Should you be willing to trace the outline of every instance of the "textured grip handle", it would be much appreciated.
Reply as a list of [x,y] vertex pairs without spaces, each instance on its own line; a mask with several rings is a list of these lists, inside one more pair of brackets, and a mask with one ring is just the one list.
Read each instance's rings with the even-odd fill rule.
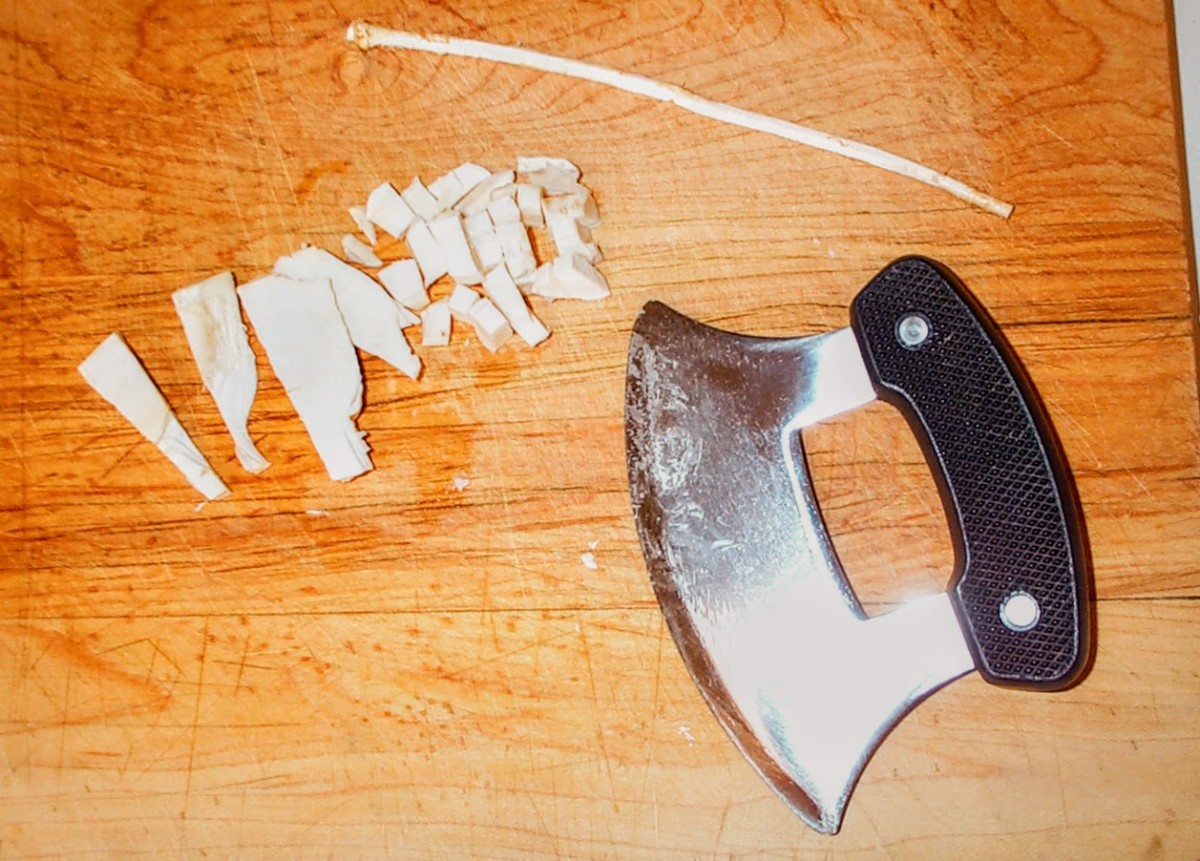
[[866,286],[853,302],[852,325],[880,397],[898,407],[913,428],[929,460],[942,495],[955,545],[956,567],[951,596],[981,674],[992,684],[1056,690],[1076,682],[1086,670],[1091,652],[1091,613],[1087,556],[1073,484],[1047,418],[1016,358],[985,311],[950,272],[932,261],[916,256],[894,261]]

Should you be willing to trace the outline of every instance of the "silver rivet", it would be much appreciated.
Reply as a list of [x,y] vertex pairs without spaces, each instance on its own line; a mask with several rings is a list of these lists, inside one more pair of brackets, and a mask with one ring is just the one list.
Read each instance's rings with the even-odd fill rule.
[[929,338],[931,331],[930,321],[923,314],[912,312],[901,318],[896,325],[896,336],[901,345],[909,349],[914,349],[920,346]]
[[1037,625],[1040,615],[1040,607],[1036,599],[1030,594],[1022,590],[1014,590],[1002,601],[999,612],[1000,618],[1006,627],[1015,632],[1022,632],[1030,630]]

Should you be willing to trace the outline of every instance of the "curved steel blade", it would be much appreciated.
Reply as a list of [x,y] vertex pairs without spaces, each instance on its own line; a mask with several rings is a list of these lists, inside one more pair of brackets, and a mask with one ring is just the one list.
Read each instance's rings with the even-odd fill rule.
[[875,399],[852,332],[845,330],[805,338],[768,339],[734,334],[699,324],[659,303],[649,303],[636,321],[630,345],[626,397],[627,463],[638,533],[656,594],[685,663],[718,719],[763,778],[812,828],[831,833],[838,830],[847,798],[873,749],[902,715],[932,690],[974,667],[948,599],[943,593],[914,601],[884,616],[867,619],[840,569],[810,485],[798,428]]

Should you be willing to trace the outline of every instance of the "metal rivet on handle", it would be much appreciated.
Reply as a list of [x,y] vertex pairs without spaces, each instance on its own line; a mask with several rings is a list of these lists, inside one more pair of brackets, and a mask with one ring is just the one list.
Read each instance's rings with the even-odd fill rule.
[[1037,625],[1040,615],[1040,607],[1036,599],[1030,594],[1022,590],[1014,590],[1002,601],[999,612],[1000,618],[1004,625],[1011,630],[1017,632],[1028,631]]
[[908,349],[916,349],[927,341],[931,333],[931,324],[926,316],[918,312],[909,312],[897,322],[895,332],[897,339],[901,345]]

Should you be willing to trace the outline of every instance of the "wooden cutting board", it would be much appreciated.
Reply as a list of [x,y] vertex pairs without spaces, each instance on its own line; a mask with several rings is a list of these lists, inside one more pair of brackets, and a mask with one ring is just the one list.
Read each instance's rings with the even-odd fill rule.
[[[889,858],[1195,858],[1200,856],[1200,464],[1195,349],[1167,21],[1161,3],[651,3],[224,3],[8,0],[3,18],[0,430],[0,857]],[[640,304],[659,297],[702,321],[757,334],[809,333],[846,324],[849,299],[883,263],[911,251],[938,257],[958,272],[993,312],[1041,390],[1079,483],[1095,565],[1099,650],[1084,684],[1054,696],[999,691],[970,676],[930,698],[893,732],[868,766],[838,838],[812,834],[762,784],[717,726],[678,658],[649,588],[628,509],[622,435],[624,351]],[[575,160],[600,204],[609,301],[536,306],[555,333],[543,347],[489,353],[460,333],[450,348],[423,351],[426,373],[417,384],[366,357],[363,416],[376,470],[344,486],[330,483],[264,359],[251,431],[274,466],[258,478],[242,472],[189,354],[169,293],[224,268],[246,282],[303,242],[336,249],[355,205],[381,180],[431,179],[468,158],[498,169],[537,152]],[[817,429],[806,438],[821,504],[855,588],[874,613],[914,593],[943,589],[953,560],[930,474],[901,418],[876,404]],[[659,78],[707,96],[863,140],[929,165],[1017,204],[1007,222],[903,178],[596,86],[467,60],[359,51],[342,40],[351,19],[520,44]],[[159,454],[83,384],[74,367],[109,331],[123,332],[233,494],[205,506]]]

